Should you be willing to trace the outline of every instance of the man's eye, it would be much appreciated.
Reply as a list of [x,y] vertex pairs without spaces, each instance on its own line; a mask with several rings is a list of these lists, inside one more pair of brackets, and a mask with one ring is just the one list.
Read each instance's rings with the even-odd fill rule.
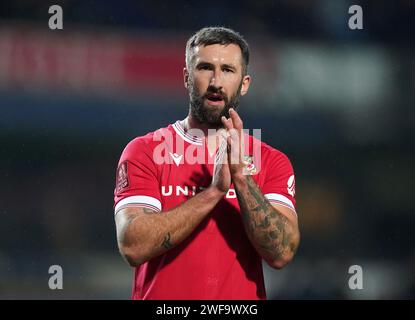
[[233,70],[228,68],[225,68],[223,71],[227,73],[229,72],[233,73]]
[[211,68],[210,67],[206,65],[203,65],[198,68],[201,70],[210,70]]

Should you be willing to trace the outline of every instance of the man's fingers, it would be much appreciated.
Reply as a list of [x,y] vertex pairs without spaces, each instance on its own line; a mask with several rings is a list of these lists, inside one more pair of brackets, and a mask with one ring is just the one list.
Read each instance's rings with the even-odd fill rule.
[[226,129],[226,117],[224,116],[222,116],[221,119],[222,122]]
[[230,135],[228,135],[227,140],[227,149],[229,153],[231,150],[232,143],[232,139]]
[[234,128],[238,130],[242,130],[243,128],[243,123],[237,112],[232,108],[230,108],[229,111],[230,119],[232,119],[233,125]]
[[225,117],[223,115],[221,119],[223,124],[227,130],[229,130],[233,128],[233,124],[231,119],[230,118],[228,119]]
[[228,129],[227,126],[228,128],[227,119],[224,115],[223,117],[222,115],[221,120],[225,128]]
[[230,136],[232,140],[236,143],[240,141],[239,136],[239,131],[238,133],[237,129],[233,128],[229,130],[228,131],[228,136]]
[[234,164],[239,164],[241,160],[241,155],[243,148],[243,139],[242,135],[243,125],[242,121],[239,116],[234,109],[230,108],[229,112],[231,117],[227,120],[225,116],[221,118],[223,124],[226,130],[227,151],[229,159],[229,163]]
[[227,151],[229,159],[229,163],[234,164],[240,164],[241,162],[241,156],[243,153],[243,142],[240,137],[237,130],[236,129],[232,129],[227,131],[228,136],[227,137]]

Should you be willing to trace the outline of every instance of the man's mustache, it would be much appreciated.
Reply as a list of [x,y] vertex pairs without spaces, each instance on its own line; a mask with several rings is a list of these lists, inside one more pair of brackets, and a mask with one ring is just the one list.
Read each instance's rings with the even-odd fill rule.
[[211,95],[214,94],[218,94],[223,99],[225,103],[228,103],[228,98],[226,94],[219,89],[213,87],[209,87],[206,92],[203,96],[203,98],[207,98]]

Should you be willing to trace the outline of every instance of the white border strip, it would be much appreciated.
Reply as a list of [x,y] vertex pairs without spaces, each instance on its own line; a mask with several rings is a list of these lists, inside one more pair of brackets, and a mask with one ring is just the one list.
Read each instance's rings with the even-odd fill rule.
[[279,202],[282,205],[284,205],[288,207],[294,211],[297,214],[294,206],[291,200],[284,196],[284,195],[273,193],[267,193],[269,194],[265,194],[265,196],[268,200],[273,201]]
[[151,206],[157,208],[160,212],[162,208],[161,206],[161,202],[157,199],[153,197],[145,196],[130,196],[119,201],[115,207],[115,215],[122,207],[131,206],[141,206],[146,207]]

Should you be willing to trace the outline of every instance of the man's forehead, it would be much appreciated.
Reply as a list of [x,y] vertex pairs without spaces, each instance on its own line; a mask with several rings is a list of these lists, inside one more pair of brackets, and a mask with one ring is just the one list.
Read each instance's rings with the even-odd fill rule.
[[194,54],[195,62],[203,61],[210,62],[231,63],[238,63],[242,60],[242,55],[241,50],[239,46],[235,44],[229,44],[225,45],[219,44],[214,44],[210,45],[200,45],[194,48]]

